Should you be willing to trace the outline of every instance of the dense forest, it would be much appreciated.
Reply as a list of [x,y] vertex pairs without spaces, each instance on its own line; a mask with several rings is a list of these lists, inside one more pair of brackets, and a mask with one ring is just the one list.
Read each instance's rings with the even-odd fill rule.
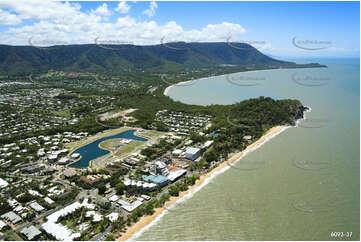
[[19,74],[39,73],[46,72],[50,69],[71,72],[70,71],[99,73],[103,72],[112,73],[142,72],[144,71],[156,73],[172,73],[184,71],[198,70],[204,68],[211,68],[223,66],[232,66],[237,67],[238,71],[252,69],[293,68],[318,67],[325,67],[317,63],[303,64],[298,64],[274,59],[263,54],[255,48],[250,45],[243,43],[234,43],[230,44],[221,42],[217,43],[186,43],[180,42],[172,44],[173,49],[163,45],[144,46],[126,45],[113,45],[111,49],[95,44],[56,46],[48,48],[40,48],[33,46],[14,46],[0,45],[0,74],[12,75]]

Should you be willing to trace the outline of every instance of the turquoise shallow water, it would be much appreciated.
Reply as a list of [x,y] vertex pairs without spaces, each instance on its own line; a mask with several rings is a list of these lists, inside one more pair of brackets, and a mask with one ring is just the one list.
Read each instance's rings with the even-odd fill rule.
[[78,153],[81,155],[81,159],[78,161],[71,164],[70,167],[82,168],[83,167],[88,167],[90,161],[96,159],[109,153],[109,151],[99,148],[99,144],[104,141],[111,139],[123,138],[141,141],[146,141],[147,139],[133,135],[136,130],[128,130],[112,136],[105,137],[97,140],[74,151],[73,153]]
[[[228,76],[214,77],[198,81],[193,86],[172,87],[167,94],[174,99],[187,103],[207,105],[215,103],[228,104],[252,97],[269,96],[276,98],[298,98],[304,105],[312,107],[312,111],[306,114],[307,120],[301,121],[298,127],[289,128],[244,158],[233,167],[219,175],[192,197],[169,211],[162,219],[139,236],[136,240],[333,240],[331,232],[352,232],[352,238],[342,237],[337,240],[359,240],[360,202],[360,141],[360,105],[360,80],[359,59],[326,59],[317,61],[328,66],[328,68],[281,70],[271,70],[232,74]],[[249,170],[243,168],[253,163],[255,169]]]

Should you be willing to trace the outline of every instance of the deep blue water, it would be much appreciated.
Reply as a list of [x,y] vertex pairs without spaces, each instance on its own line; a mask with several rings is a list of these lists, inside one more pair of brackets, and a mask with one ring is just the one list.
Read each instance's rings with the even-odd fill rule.
[[71,164],[70,167],[82,168],[88,166],[90,161],[96,159],[109,153],[109,151],[99,148],[99,144],[105,140],[121,138],[130,139],[140,141],[147,141],[147,139],[133,135],[136,130],[132,129],[134,130],[128,130],[123,132],[116,135],[105,137],[97,140],[87,145],[77,149],[72,153],[78,153],[83,157],[78,161],[76,162]]

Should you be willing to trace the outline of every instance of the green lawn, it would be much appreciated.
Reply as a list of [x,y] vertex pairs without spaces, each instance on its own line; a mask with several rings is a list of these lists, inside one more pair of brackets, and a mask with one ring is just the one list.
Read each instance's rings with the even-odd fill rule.
[[70,110],[71,109],[63,109],[65,110],[56,111],[58,112],[53,112],[53,114],[54,114],[61,117],[69,118],[71,117]]
[[115,153],[116,156],[122,156],[133,151],[135,148],[145,143],[144,141],[133,141],[133,142],[127,145],[124,145],[120,150]]

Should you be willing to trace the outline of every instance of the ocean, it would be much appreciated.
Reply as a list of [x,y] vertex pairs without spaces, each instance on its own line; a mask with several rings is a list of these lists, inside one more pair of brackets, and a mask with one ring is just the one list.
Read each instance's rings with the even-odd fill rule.
[[[267,96],[278,99],[297,99],[312,109],[298,125],[287,129],[245,157],[215,178],[191,197],[168,211],[162,218],[134,239],[139,240],[360,240],[360,234],[360,90],[360,59],[298,59],[298,63],[316,62],[326,64],[329,68],[297,69],[283,69],[236,73],[199,80],[188,86],[175,86],[169,89],[168,94],[171,98],[185,103],[205,105],[214,104],[229,104],[254,97]],[[344,232],[333,238],[333,232]]]

